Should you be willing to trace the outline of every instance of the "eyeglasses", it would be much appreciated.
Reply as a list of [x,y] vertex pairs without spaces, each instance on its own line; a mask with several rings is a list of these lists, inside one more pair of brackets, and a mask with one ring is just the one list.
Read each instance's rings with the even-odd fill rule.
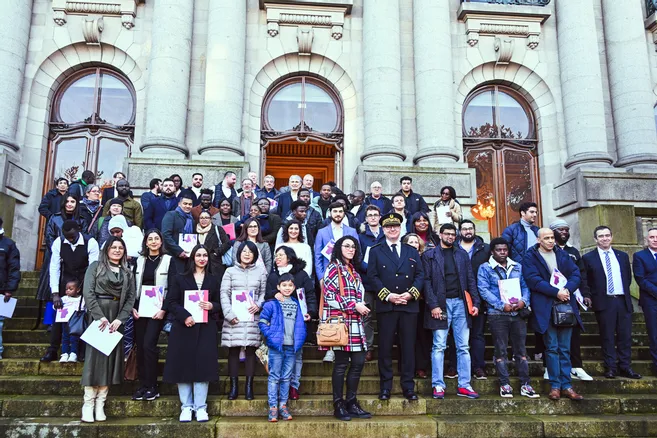
[[246,228],[251,229],[257,229],[260,227],[257,225],[250,225]]
[[343,244],[342,247],[343,249],[354,250],[356,249],[356,246],[352,244]]
[[456,237],[456,233],[452,233],[445,232],[441,233],[447,237]]
[[378,214],[367,214],[366,217],[369,218],[373,218],[380,217],[380,215]]
[[451,192],[443,192],[442,195],[448,195],[449,197],[450,193]]

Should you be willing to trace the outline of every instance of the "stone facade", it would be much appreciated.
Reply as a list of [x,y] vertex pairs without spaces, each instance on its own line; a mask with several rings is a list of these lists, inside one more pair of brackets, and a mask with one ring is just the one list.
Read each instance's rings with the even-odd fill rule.
[[[266,94],[283,78],[303,74],[319,78],[335,90],[342,102],[344,141],[339,183],[347,190],[366,187],[377,178],[388,192],[396,191],[400,175],[416,176],[417,190],[434,200],[441,185],[455,185],[467,216],[477,200],[475,173],[463,160],[462,108],[470,92],[485,84],[500,84],[514,89],[527,100],[536,120],[542,223],[560,216],[587,230],[591,227],[578,221],[595,215],[582,212],[597,206],[624,206],[629,216],[625,223],[637,237],[656,214],[657,133],[652,109],[657,82],[656,17],[646,18],[642,0],[554,0],[544,7],[494,4],[449,0],[6,0],[0,15],[0,75],[4,80],[0,100],[0,191],[14,200],[13,235],[20,244],[25,269],[34,266],[38,232],[36,209],[43,193],[49,134],[49,115],[57,87],[68,77],[86,66],[107,66],[129,79],[136,93],[135,137],[130,156],[122,166],[138,193],[146,188],[151,175],[163,176],[175,171],[185,177],[202,168],[208,183],[217,183],[225,169],[263,173],[261,154],[261,117]],[[582,237],[582,246],[591,245],[588,236]]]

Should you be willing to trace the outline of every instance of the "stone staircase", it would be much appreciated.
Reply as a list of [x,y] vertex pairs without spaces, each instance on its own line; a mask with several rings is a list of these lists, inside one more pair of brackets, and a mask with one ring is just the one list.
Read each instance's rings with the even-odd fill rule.
[[[211,422],[180,424],[177,420],[180,406],[175,385],[161,384],[161,398],[151,402],[130,400],[138,383],[130,382],[111,388],[106,407],[109,420],[103,423],[83,424],[79,421],[82,398],[80,379],[83,364],[40,363],[38,359],[45,351],[50,338],[42,328],[31,331],[37,304],[34,298],[39,273],[26,272],[17,295],[20,301],[14,319],[6,320],[3,334],[5,350],[0,366],[0,437],[91,437],[172,436],[191,433],[196,437],[321,437],[325,436],[356,437],[525,437],[657,437],[657,379],[651,374],[648,344],[642,313],[635,313],[633,320],[633,369],[647,377],[637,381],[620,378],[609,380],[603,378],[597,326],[591,312],[584,315],[587,332],[582,336],[584,367],[595,379],[591,382],[574,381],[575,388],[586,397],[581,403],[564,400],[554,402],[547,399],[548,384],[542,380],[543,371],[541,362],[530,361],[530,370],[534,387],[541,392],[541,399],[532,400],[519,396],[519,379],[511,378],[517,395],[512,399],[501,399],[491,360],[493,347],[486,347],[489,380],[473,381],[473,387],[483,396],[476,401],[456,397],[456,381],[449,379],[446,400],[432,400],[429,380],[416,380],[421,400],[410,402],[401,397],[398,381],[393,388],[393,398],[385,403],[377,399],[379,385],[376,359],[366,364],[360,386],[360,400],[364,408],[375,415],[372,419],[341,422],[332,418],[331,375],[332,365],[322,362],[323,353],[311,346],[304,346],[304,363],[300,400],[289,402],[294,421],[269,425],[266,420],[266,372],[258,366],[255,389],[256,400],[226,400],[227,350],[220,349],[220,380],[210,386],[208,401]],[[161,348],[160,368],[166,355],[166,334],[160,337]],[[527,344],[532,346],[535,338],[529,334]]]

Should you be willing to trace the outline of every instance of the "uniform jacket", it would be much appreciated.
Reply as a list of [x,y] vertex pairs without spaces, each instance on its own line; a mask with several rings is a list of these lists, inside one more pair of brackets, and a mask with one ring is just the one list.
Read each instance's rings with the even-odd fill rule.
[[14,241],[3,234],[0,234],[0,292],[13,292],[17,290],[21,278],[20,267],[20,253]]
[[[267,346],[279,352],[283,350],[284,334],[285,330],[284,325],[284,317],[281,303],[276,299],[270,299],[264,303],[262,311],[258,323],[260,330],[265,338]],[[296,298],[290,298],[297,303],[297,312],[294,327],[294,353],[298,352],[303,346],[307,333],[303,315],[301,311],[301,307]]]
[[634,276],[640,291],[639,304],[643,306],[647,303],[657,303],[657,261],[650,250],[647,248],[634,254],[633,259],[633,264]]
[[[587,276],[587,283],[590,290],[593,308],[596,312],[605,310],[608,306],[613,298],[607,297],[607,284],[606,269],[603,265],[598,252],[597,248],[583,255],[583,258]],[[633,309],[630,292],[630,287],[632,279],[631,267],[629,257],[627,253],[611,248],[620,264],[621,277],[624,291],[624,299],[627,311],[632,313]]]
[[[315,267],[317,278],[320,279],[324,278],[324,274],[329,262],[329,261],[321,252],[324,248],[333,238],[333,226],[328,226],[318,230],[314,246]],[[358,240],[358,236],[356,230],[343,224],[343,236],[352,236]]]
[[415,213],[421,211],[429,214],[430,210],[427,204],[422,195],[416,193],[411,190],[408,196],[407,196],[402,192],[400,190],[399,194],[403,194],[405,197],[406,206],[405,208],[409,211],[411,216]]
[[[510,257],[515,261],[522,261],[527,250],[527,233],[523,225],[518,221],[517,221],[507,227],[503,232],[502,237],[506,239],[509,243],[511,247]],[[531,228],[537,236],[539,228],[535,225],[532,225]]]

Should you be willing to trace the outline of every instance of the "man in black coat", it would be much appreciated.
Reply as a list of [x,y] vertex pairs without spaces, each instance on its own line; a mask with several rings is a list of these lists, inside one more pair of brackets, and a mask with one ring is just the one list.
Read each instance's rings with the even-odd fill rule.
[[[227,171],[224,175],[223,181],[215,186],[214,193],[213,206],[218,208],[223,200],[226,199],[232,204],[234,200],[238,195],[236,191],[235,186],[237,181],[237,177],[235,173],[231,171]],[[233,212],[234,216],[238,213]]]
[[378,293],[376,303],[379,340],[379,357],[378,361],[380,377],[380,400],[389,400],[392,387],[393,372],[392,365],[392,349],[396,331],[399,336],[399,342],[401,366],[401,376],[400,381],[404,397],[409,400],[417,400],[413,378],[415,370],[415,345],[420,293],[424,280],[424,276],[418,251],[409,245],[401,244],[400,240],[402,217],[394,212],[383,216],[379,221],[386,238],[384,242],[371,247],[368,261],[367,274],[374,288]]
[[189,192],[183,191],[178,206],[175,210],[166,213],[162,221],[162,231],[164,247],[171,256],[178,273],[183,273],[187,259],[191,255],[183,249],[179,243],[179,237],[183,234],[195,234],[195,229],[191,211],[193,207],[193,199]]
[[53,215],[60,212],[61,199],[68,190],[69,186],[68,180],[65,178],[57,178],[55,185],[57,187],[48,191],[42,200],[38,208],[39,213],[47,220]]
[[404,195],[406,204],[406,208],[410,213],[412,215],[417,212],[423,212],[428,213],[430,210],[427,204],[422,195],[413,192],[412,187],[412,178],[408,176],[405,176],[400,179],[400,189],[399,193]]
[[82,173],[82,177],[71,184],[68,190],[69,193],[75,195],[80,199],[83,199],[87,186],[94,183],[96,178],[94,172],[86,170]]
[[[20,254],[15,242],[11,239],[5,236],[3,226],[3,221],[0,217],[0,294],[3,295],[4,302],[8,302],[12,295],[18,288],[21,276],[20,269]],[[4,321],[4,317],[0,317],[0,361],[2,358],[3,349],[2,336],[2,332]]]

